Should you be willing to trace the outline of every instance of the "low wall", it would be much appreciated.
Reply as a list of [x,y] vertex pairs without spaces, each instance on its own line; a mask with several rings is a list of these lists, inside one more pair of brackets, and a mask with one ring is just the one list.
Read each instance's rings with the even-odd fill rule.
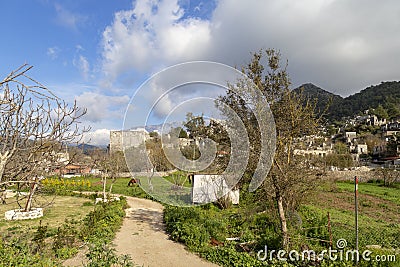
[[8,220],[19,220],[34,219],[39,218],[43,216],[43,209],[41,208],[32,208],[31,211],[26,212],[20,209],[12,210],[5,212],[5,219]]
[[364,166],[351,170],[336,170],[328,171],[326,174],[327,179],[332,180],[338,180],[343,181],[354,180],[355,175],[359,178],[360,182],[366,182],[370,180],[380,179],[379,174],[376,170],[376,168],[369,168]]

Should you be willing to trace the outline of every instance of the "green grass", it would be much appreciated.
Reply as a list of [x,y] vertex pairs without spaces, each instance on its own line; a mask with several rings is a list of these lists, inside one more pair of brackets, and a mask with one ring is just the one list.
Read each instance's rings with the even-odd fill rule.
[[[380,245],[387,248],[400,248],[400,220],[399,222],[400,200],[399,195],[400,189],[395,187],[385,187],[380,183],[359,183],[358,189],[359,191],[359,216],[360,246],[373,245]],[[334,239],[344,238],[348,241],[349,245],[354,246],[355,235],[354,231],[355,223],[354,200],[354,183],[350,182],[337,182],[331,187],[324,185],[320,187],[319,191],[314,198],[309,200],[308,204],[303,206],[311,214],[319,214],[326,217],[329,211],[332,222],[332,232]]]
[[[362,214],[359,214],[359,245],[364,248],[368,245],[381,245],[382,247],[400,249],[400,224],[390,223],[381,220],[377,220]],[[307,210],[309,214],[327,217],[327,213],[330,212],[333,241],[343,238],[347,240],[349,247],[355,247],[355,217],[354,212],[334,208],[324,209],[311,205],[305,205],[302,207],[304,216],[304,210]]]
[[172,173],[164,178],[170,182],[174,184],[180,185],[186,187],[191,187],[191,185],[187,177],[187,172],[179,171],[175,171],[177,172]]
[[11,221],[5,220],[4,215],[5,211],[19,208],[18,204],[12,199],[7,199],[8,204],[4,205],[0,205],[0,214],[4,217],[1,217],[0,222],[0,232],[3,232],[8,229],[23,229],[27,227],[32,230],[32,231],[36,229],[39,224],[39,221],[42,221],[43,226],[48,224],[50,228],[51,227],[55,228],[62,224],[67,219],[74,219],[79,220],[86,216],[89,212],[93,210],[93,205],[88,205],[88,203],[92,203],[94,202],[86,198],[75,197],[69,196],[57,196],[53,198],[53,196],[46,196],[49,201],[54,201],[51,205],[44,208],[44,216],[41,218],[30,220],[15,221]]
[[[266,212],[261,212],[260,207],[266,203],[257,201],[254,195],[241,191],[241,204],[222,211],[213,204],[197,207],[184,208],[166,206],[164,218],[172,239],[183,243],[191,250],[198,253],[203,257],[222,266],[277,266],[277,262],[266,262],[262,263],[254,258],[257,251],[267,245],[269,249],[277,249],[281,248],[280,239],[280,226],[275,208],[266,206]],[[340,239],[346,239],[348,249],[353,249],[355,245],[355,218],[353,208],[354,198],[353,187],[352,183],[340,182],[333,185],[321,185],[316,195],[298,209],[296,215],[287,215],[291,238],[291,247],[300,251],[304,245],[316,251],[321,251],[327,248],[328,243],[320,240],[329,241],[329,234],[327,213],[330,213],[333,244],[333,250],[336,246],[336,241]],[[369,245],[381,245],[381,249],[374,250],[375,254],[389,255],[396,254],[398,261],[394,263],[382,264],[364,262],[359,266],[399,266],[400,232],[400,222],[397,222],[399,206],[398,196],[400,189],[394,188],[385,188],[377,184],[364,184],[360,185],[359,247],[362,251]],[[322,266],[352,266],[352,262],[325,262]],[[210,245],[211,237],[225,244],[215,247]],[[226,237],[240,237],[240,242],[226,241]],[[239,242],[244,243],[250,251],[245,253],[239,245]]]
[[[362,194],[366,194],[390,201],[398,205],[400,205],[400,189],[395,187],[385,187],[380,183],[359,183],[358,188],[359,193]],[[348,192],[354,192],[354,183],[350,182],[338,182],[337,187],[341,190],[347,191]],[[398,184],[394,185],[398,187]]]
[[[143,197],[147,197],[147,194],[137,185],[132,186],[128,187],[128,183],[131,178],[116,178],[114,184],[112,179],[107,179],[106,188],[106,192],[109,192],[110,187],[113,182],[112,194],[119,194],[128,196]],[[84,179],[90,182],[90,187],[78,188],[68,188],[63,191],[88,191],[98,193],[102,193],[103,189],[102,181],[100,177],[75,177],[73,178],[59,178],[67,181],[67,179],[70,183],[73,181],[78,182]]]
[[[135,185],[128,187],[128,183],[131,178],[116,178],[112,189],[112,193],[115,194],[153,199],[163,203],[167,203],[175,205],[187,205],[191,203],[191,187],[187,180],[182,188],[174,187],[173,179],[180,179],[184,176],[178,178],[169,176],[164,178],[162,177],[155,177],[151,178],[152,190],[147,177],[135,177],[141,180],[141,185]],[[85,179],[89,180],[91,184],[90,188],[85,189],[93,192],[100,193],[103,191],[102,179],[98,177],[90,177]],[[106,192],[109,192],[110,187],[113,182],[112,179],[107,179]],[[68,180],[80,181],[83,178],[77,177],[73,178],[69,178]],[[149,194],[145,193],[149,191]]]
[[[88,262],[87,266],[134,266],[127,256],[120,256],[116,255],[115,250],[109,244],[114,237],[117,230],[121,226],[127,205],[126,200],[123,198],[119,201],[108,202],[94,206],[88,204],[94,202],[86,198],[56,196],[56,201],[63,204],[53,206],[41,220],[19,221],[11,221],[3,222],[2,227],[7,229],[0,231],[0,266],[61,266],[63,260],[73,256],[78,251],[78,247],[85,244],[89,246]],[[83,215],[84,209],[89,209],[90,211]],[[61,225],[58,221],[63,219],[65,220]]]

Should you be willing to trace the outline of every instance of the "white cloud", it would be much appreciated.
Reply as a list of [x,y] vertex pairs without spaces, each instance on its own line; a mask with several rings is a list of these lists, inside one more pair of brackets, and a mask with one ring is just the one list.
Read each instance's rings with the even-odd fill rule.
[[108,129],[98,129],[96,130],[84,133],[82,141],[83,143],[98,146],[103,146],[109,144],[110,136],[110,130]]
[[[193,64],[181,64],[161,72],[154,76],[140,87],[136,92],[129,105],[130,105],[124,123],[124,128],[129,128],[133,126],[146,125],[146,118],[153,124],[162,123],[168,115],[169,119],[184,120],[187,112],[198,114],[212,115],[215,104],[214,100],[225,91],[224,87],[227,81],[235,82],[239,76],[240,72],[220,64],[205,62],[200,62]],[[204,99],[207,99],[208,103],[206,106]]]
[[129,96],[108,96],[93,92],[85,92],[75,98],[79,107],[87,108],[87,112],[83,119],[93,123],[98,123],[104,120],[109,119],[118,120],[122,120],[126,107],[129,101]]
[[276,0],[259,1],[219,0],[210,20],[204,20],[187,16],[177,0],[150,1],[138,0],[131,10],[117,12],[111,25],[107,27],[103,34],[103,71],[113,79],[130,70],[149,72],[164,66],[187,60],[214,60],[234,66],[241,66],[249,60],[250,52],[269,47],[280,49],[284,57],[289,59],[289,72],[295,86],[307,82],[313,82],[323,87],[345,95],[358,91],[368,85],[378,83],[383,80],[399,79],[398,72],[400,57],[400,21],[398,17],[400,6],[397,0],[387,0],[384,4],[378,1],[366,0],[341,1],[337,0],[308,0],[304,1]]
[[77,51],[83,51],[86,50],[82,47],[84,46],[82,46],[78,44],[78,45],[75,46]]
[[120,74],[133,68],[142,71],[150,71],[164,63],[179,62],[201,57],[207,48],[210,37],[210,33],[209,22],[193,18],[183,18],[184,11],[178,4],[178,0],[151,1],[138,0],[132,10],[116,12],[113,23],[107,27],[103,34],[103,69],[111,78],[115,78]]
[[57,22],[61,25],[68,28],[73,30],[77,30],[80,25],[86,22],[87,18],[88,17],[81,14],[75,13],[74,13],[70,11],[63,6],[58,3],[57,2],[54,6],[56,11],[57,17]]
[[78,58],[74,58],[73,63],[73,65],[79,69],[83,78],[88,81],[90,69],[90,65],[86,57],[79,55]]
[[61,51],[61,49],[56,46],[52,47],[49,47],[47,50],[47,56],[48,56],[53,60],[57,59],[58,56]]

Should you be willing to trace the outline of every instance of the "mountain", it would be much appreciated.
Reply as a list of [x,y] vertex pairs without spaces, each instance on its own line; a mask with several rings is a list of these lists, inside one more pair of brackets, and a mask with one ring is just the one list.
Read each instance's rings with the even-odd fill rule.
[[85,154],[89,153],[91,151],[99,149],[105,149],[104,147],[91,145],[89,144],[80,144],[75,147],[77,147],[82,150]]
[[161,133],[164,127],[164,133],[169,133],[172,128],[181,127],[182,127],[183,123],[181,122],[169,122],[167,123],[154,125],[150,125],[135,127],[131,128],[131,130],[143,129],[144,127],[147,132],[159,131],[157,132]]
[[[309,99],[316,100],[316,110],[320,112],[320,113],[325,112],[328,114],[329,118],[331,117],[331,114],[336,114],[335,106],[339,105],[343,105],[344,99],[340,96],[329,92],[311,83],[307,83],[302,85],[294,90],[298,92],[302,91],[308,100]],[[326,110],[327,108],[328,106],[328,110]]]
[[353,116],[361,113],[371,108],[376,108],[380,105],[388,111],[390,117],[397,117],[400,113],[400,81],[391,81],[389,82],[383,82],[378,85],[373,85],[362,90],[358,93],[349,96],[345,98],[331,93],[310,83],[304,84],[294,90],[297,91],[303,90],[304,94],[311,99],[317,99],[317,110],[323,111],[330,101],[326,116],[330,120],[340,119],[344,117]]
[[349,111],[350,115],[362,112],[370,108],[376,108],[381,104],[385,109],[389,109],[393,106],[400,106],[400,81],[392,81],[390,82],[383,82],[378,85],[373,85],[357,93],[346,98],[346,105],[344,108]]

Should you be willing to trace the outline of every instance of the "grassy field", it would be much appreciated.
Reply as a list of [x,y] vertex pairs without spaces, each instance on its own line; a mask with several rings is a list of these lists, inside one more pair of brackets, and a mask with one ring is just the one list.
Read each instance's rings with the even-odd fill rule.
[[[200,254],[204,257],[223,266],[267,266],[256,259],[256,253],[267,244],[269,250],[280,248],[279,221],[273,202],[265,200],[260,202],[254,195],[242,190],[240,205],[227,209],[222,210],[212,204],[191,208],[169,207],[165,208],[165,217],[167,228],[173,239],[185,243],[192,250]],[[291,239],[291,247],[299,251],[305,247],[318,251],[326,250],[329,245],[330,235],[332,238],[332,246],[336,249],[336,242],[341,239],[345,239],[347,243],[346,248],[352,251],[355,247],[354,185],[350,182],[328,182],[322,184],[318,189],[311,193],[303,204],[294,212],[288,212],[287,217]],[[397,262],[373,263],[364,262],[359,266],[400,266],[400,189],[398,184],[388,188],[379,183],[360,183],[359,188],[359,248],[361,252],[367,249],[373,250],[373,255],[396,255]],[[330,262],[331,266],[352,266],[351,262],[334,263]],[[215,247],[210,244],[210,239],[215,239],[224,245]],[[232,237],[239,238],[240,242],[225,240]],[[285,266],[270,262],[268,266]],[[328,226],[328,212],[330,219],[330,230]]]
[[[219,209],[216,205],[210,204],[204,206],[187,208],[167,206],[165,212],[167,228],[173,239],[185,243],[190,249],[199,253],[204,257],[214,262],[227,266],[252,264],[252,266],[264,266],[254,257],[254,251],[261,249],[267,244],[271,248],[279,248],[279,221],[272,207],[273,202],[257,202],[255,195],[241,190],[241,204],[224,210]],[[326,248],[330,236],[328,226],[328,212],[330,217],[332,239],[334,247],[338,239],[346,239],[348,249],[355,248],[354,219],[354,184],[350,182],[328,182],[321,185],[294,214],[288,214],[288,221],[292,245],[299,250],[304,244],[317,251]],[[400,243],[400,184],[396,184],[391,187],[385,187],[379,182],[359,183],[359,246],[362,251],[371,245],[379,248],[373,252],[388,255],[396,254],[399,259]],[[91,199],[69,196],[55,196],[53,205],[45,209],[45,215],[42,219],[42,225],[47,224],[53,229],[68,219],[80,219],[94,209]],[[165,180],[156,177],[151,180],[154,187],[153,194],[159,200],[165,198],[175,200],[177,204],[182,203],[190,197],[188,184],[183,177],[168,176]],[[83,178],[77,178],[64,179],[62,193],[66,194],[73,191],[89,191],[101,193],[103,189],[101,178],[97,177],[84,177],[86,185],[78,188],[70,185],[82,184]],[[107,179],[106,191],[113,184],[112,193],[130,196],[151,198],[137,185],[127,187],[130,178],[118,178],[114,181]],[[0,223],[0,231],[36,231],[39,225],[39,220],[16,222],[9,222],[2,219]],[[250,249],[250,253],[244,253],[235,241],[226,241],[226,237],[239,237],[241,242],[249,245],[244,249]],[[148,177],[135,177],[141,179],[141,186],[150,191]],[[0,213],[17,207],[15,203],[0,206]],[[212,238],[224,243],[224,247],[214,247],[209,245]],[[170,185],[178,180],[187,188],[183,190],[177,189]],[[373,266],[400,266],[400,261],[386,265],[370,265]],[[266,206],[268,212],[262,212]],[[161,192],[158,196],[157,189]]]
[[[148,198],[152,199],[153,198],[161,202],[168,203],[173,203],[176,205],[187,205],[191,199],[191,188],[189,183],[181,176],[176,176],[172,175],[164,178],[160,177],[155,177],[151,178],[152,189],[149,183],[149,179],[146,177],[135,177],[141,180],[141,186],[136,184],[132,186],[128,186],[128,183],[131,178],[116,178],[114,182],[112,179],[107,179],[106,192],[109,192],[110,187],[112,184],[112,194],[121,194],[129,196]],[[77,191],[86,191],[84,190],[101,193],[103,189],[101,178],[97,177],[84,178],[89,181],[91,185],[90,188],[81,188]],[[74,178],[68,178],[69,182],[74,181],[77,183],[83,179],[79,177]],[[175,181],[184,186],[182,187],[174,187]],[[146,193],[147,192],[151,192],[151,196]]]
[[[359,206],[359,240],[360,248],[364,249],[368,246],[375,245],[382,247],[382,249],[398,253],[400,248],[400,191],[398,183],[392,187],[385,187],[380,183],[360,183],[358,196]],[[303,215],[306,214],[311,218],[311,214],[327,218],[328,211],[331,218],[332,233],[333,240],[346,239],[348,246],[354,249],[355,245],[355,239],[354,184],[349,182],[338,182],[322,188],[302,207]]]
[[[359,191],[361,195],[372,196],[381,199],[387,200],[396,204],[400,205],[400,183],[395,184],[390,187],[385,187],[382,183],[377,182],[373,183],[359,183]],[[338,182],[336,187],[342,191],[350,192],[354,192],[354,183],[348,182]]]
[[79,220],[86,216],[89,212],[93,210],[93,201],[86,198],[67,196],[55,196],[51,197],[47,197],[48,201],[52,201],[52,204],[44,208],[44,216],[38,219],[18,221],[8,221],[4,219],[4,213],[9,210],[19,208],[18,204],[12,199],[7,199],[8,204],[4,205],[0,205],[0,214],[3,215],[0,220],[0,232],[5,232],[6,230],[27,229],[36,229],[39,224],[39,221],[42,221],[42,225],[48,225],[55,228],[62,224],[67,219],[72,219]]
[[[63,261],[75,255],[81,247],[86,247],[88,251],[85,258],[81,258],[88,264],[83,266],[133,266],[128,257],[124,256],[119,256],[115,253],[110,244],[122,223],[127,203],[125,199],[94,205],[94,197],[73,193],[64,187],[64,191],[58,189],[52,191],[62,195],[46,195],[46,201],[50,201],[50,205],[44,207],[44,216],[38,219],[18,221],[7,221],[3,218],[0,219],[0,266],[30,266],[34,267],[53,266],[62,266]],[[12,209],[19,208],[17,203],[11,199],[7,199],[8,204],[0,206],[0,213]],[[45,195],[37,194],[36,199],[43,201]],[[43,187],[48,192],[56,187],[47,188]],[[75,194],[81,196],[71,196]]]

